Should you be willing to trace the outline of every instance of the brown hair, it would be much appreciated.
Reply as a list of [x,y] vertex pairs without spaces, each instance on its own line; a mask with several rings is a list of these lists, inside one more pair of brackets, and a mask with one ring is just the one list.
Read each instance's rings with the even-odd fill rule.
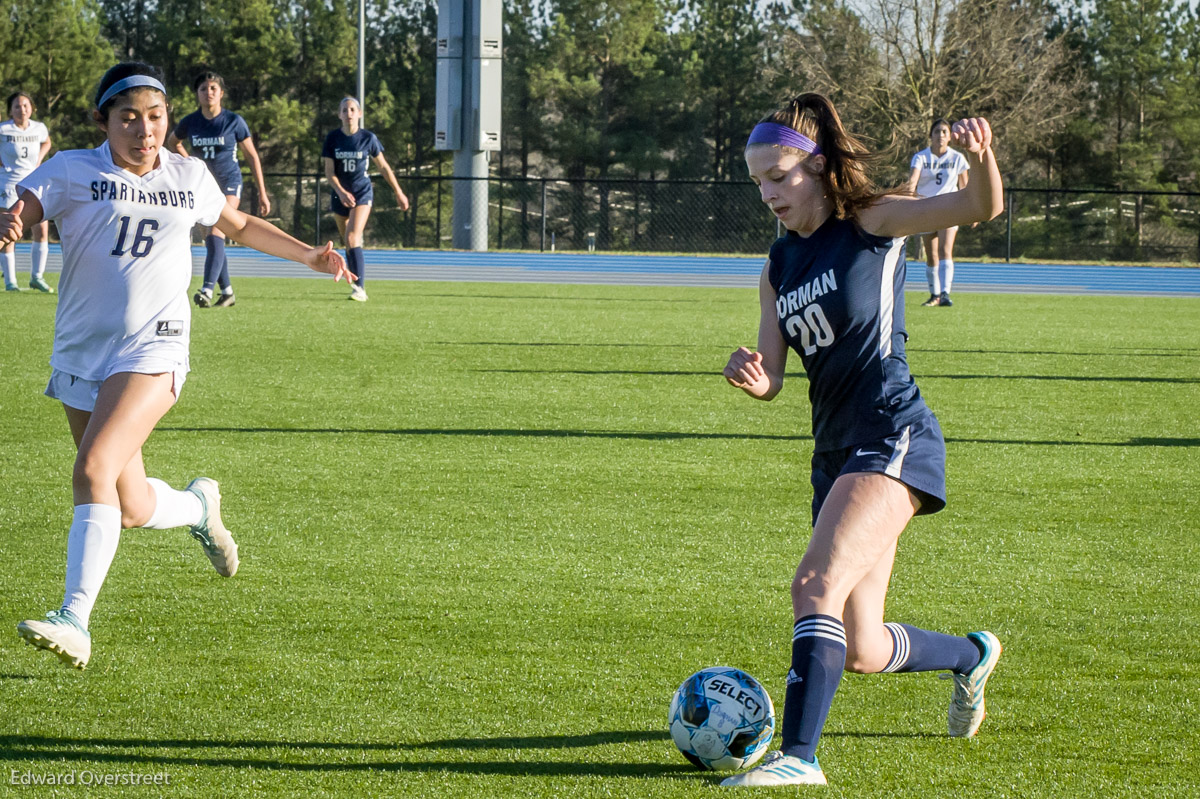
[[194,78],[192,84],[193,92],[197,92],[201,86],[207,81],[213,81],[217,83],[223,94],[227,93],[227,89],[222,76],[212,71],[204,71],[197,74]]
[[825,158],[826,168],[820,175],[827,196],[832,203],[835,216],[840,219],[857,217],[858,213],[889,192],[881,189],[867,176],[868,167],[881,159],[880,155],[870,152],[862,142],[846,130],[830,100],[819,93],[805,93],[794,98],[784,107],[770,114],[762,120],[788,126],[816,142]]
[[24,91],[17,91],[8,96],[5,107],[5,113],[11,113],[12,104],[19,98],[23,97],[29,100],[31,108],[31,112],[36,112],[37,109],[31,96],[31,95]]

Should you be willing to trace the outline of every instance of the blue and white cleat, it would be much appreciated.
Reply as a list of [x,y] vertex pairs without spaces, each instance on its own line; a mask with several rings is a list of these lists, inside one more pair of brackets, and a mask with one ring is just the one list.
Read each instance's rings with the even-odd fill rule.
[[44,620],[24,620],[17,625],[18,634],[30,645],[55,653],[63,663],[79,670],[84,670],[90,658],[91,648],[90,634],[71,611],[65,610],[49,611]]
[[816,758],[811,763],[800,758],[786,755],[782,751],[776,750],[768,753],[759,765],[745,772],[724,779],[719,785],[726,787],[760,787],[798,785],[827,785],[826,778]]
[[31,277],[30,286],[31,288],[44,293],[53,294],[55,290],[48,283],[41,278],[37,277]]
[[1002,646],[997,637],[989,631],[969,633],[967,637],[982,649],[982,657],[978,665],[965,675],[956,673],[952,675],[955,685],[948,713],[948,730],[951,737],[967,738],[975,735],[986,716],[984,695],[986,684],[994,669],[1002,652]]
[[190,482],[186,489],[199,497],[204,510],[201,522],[189,528],[190,534],[200,542],[207,556],[218,573],[225,577],[232,577],[236,573],[239,563],[237,546],[229,531],[223,525],[220,514],[220,495],[217,482],[211,478],[199,477]]

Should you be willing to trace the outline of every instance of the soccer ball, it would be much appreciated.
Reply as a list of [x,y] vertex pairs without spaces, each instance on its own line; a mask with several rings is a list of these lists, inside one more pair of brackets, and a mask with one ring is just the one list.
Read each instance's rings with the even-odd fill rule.
[[669,720],[671,736],[684,757],[701,769],[722,770],[739,769],[753,764],[767,752],[775,727],[774,709],[769,695],[757,680],[741,670],[728,667],[711,667],[699,671],[687,678],[675,693],[670,705]]

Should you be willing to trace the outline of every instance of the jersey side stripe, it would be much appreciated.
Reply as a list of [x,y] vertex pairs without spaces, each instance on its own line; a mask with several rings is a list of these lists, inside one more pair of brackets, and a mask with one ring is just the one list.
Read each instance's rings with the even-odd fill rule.
[[905,426],[897,443],[892,456],[885,470],[885,474],[894,478],[899,479],[902,469],[904,459],[910,447],[910,434],[911,426]]
[[880,288],[879,355],[881,360],[890,356],[892,352],[892,344],[894,305],[896,300],[895,275],[905,242],[904,237],[893,239],[892,246],[885,257],[882,269]]

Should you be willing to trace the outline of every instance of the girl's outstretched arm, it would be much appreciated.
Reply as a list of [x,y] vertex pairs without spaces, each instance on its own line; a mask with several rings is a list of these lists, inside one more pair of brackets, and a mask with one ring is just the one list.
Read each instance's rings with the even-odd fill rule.
[[338,281],[344,277],[349,281],[353,280],[353,276],[346,266],[345,260],[333,247],[332,241],[320,247],[311,247],[262,219],[248,215],[225,205],[216,226],[229,237],[267,254],[295,261],[306,265],[314,271],[330,274]]

